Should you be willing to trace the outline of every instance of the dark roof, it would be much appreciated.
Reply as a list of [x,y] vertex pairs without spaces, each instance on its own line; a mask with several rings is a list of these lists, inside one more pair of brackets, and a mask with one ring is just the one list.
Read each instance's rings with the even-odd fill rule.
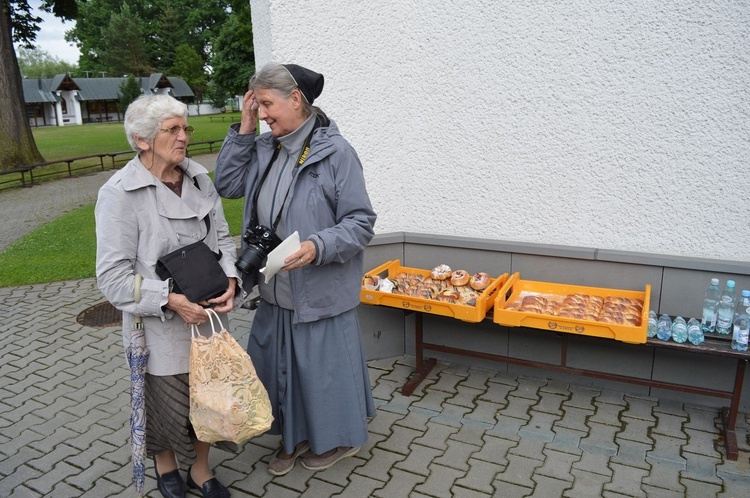
[[[119,100],[120,86],[127,78],[123,77],[117,78],[72,78],[63,73],[50,79],[23,79],[23,86],[24,99],[27,104],[51,102],[57,102],[57,97],[54,93],[64,85],[68,88],[74,88],[79,90],[79,101]],[[152,93],[161,88],[169,88],[169,94],[179,99],[193,97],[194,94],[184,80],[178,77],[165,77],[161,72],[147,77],[138,78],[143,93]]]
[[60,89],[60,87],[62,83],[65,79],[67,75],[68,74],[62,73],[64,74],[59,74],[53,77],[50,83],[50,88],[55,90]]
[[51,79],[23,79],[23,92],[25,103],[54,103],[58,101],[56,95],[51,92],[50,87]]
[[193,97],[194,93],[183,79],[178,77],[167,77],[168,80],[172,87],[171,94],[176,98],[189,97]]
[[149,76],[148,83],[148,89],[152,91],[158,88],[165,88],[170,86],[169,81],[163,73],[156,73]]
[[112,100],[119,100],[120,86],[127,78],[77,78],[75,80],[80,89],[80,96],[83,101]]

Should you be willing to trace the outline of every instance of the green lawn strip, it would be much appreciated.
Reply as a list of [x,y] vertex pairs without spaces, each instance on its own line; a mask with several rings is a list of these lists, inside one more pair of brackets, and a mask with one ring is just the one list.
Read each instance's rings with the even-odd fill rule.
[[[69,212],[27,234],[0,252],[0,287],[15,286],[90,278],[95,276],[96,240],[95,234],[94,203]],[[241,223],[242,219],[243,199],[223,199],[223,208],[233,236],[240,234],[242,229]]]
[[[36,144],[45,161],[50,162],[59,161],[99,154],[107,154],[132,150],[125,136],[123,123],[88,124],[80,126],[72,125],[61,127],[47,127],[31,128]],[[187,121],[196,129],[190,142],[197,146],[188,150],[191,155],[198,155],[218,150],[215,144],[211,150],[207,145],[196,145],[202,142],[210,142],[224,139],[229,125],[239,120],[241,113],[236,112],[214,115],[190,116]],[[47,181],[113,167],[112,157],[95,157],[75,161],[71,164],[61,163],[35,168],[32,175],[26,174],[26,182],[33,176],[34,182]],[[2,188],[13,188],[23,185],[19,175],[4,180]],[[116,166],[121,166],[129,159],[128,154],[119,155],[114,158]]]
[[[72,125],[61,127],[41,127],[32,129],[37,147],[47,162],[95,154],[102,154],[130,150],[124,131],[123,123],[106,123],[77,126]],[[192,116],[188,118],[189,124],[195,128],[195,132],[191,138],[192,143],[222,139],[226,136],[227,130],[233,119],[239,119],[241,113],[228,113],[217,115]],[[224,121],[219,120],[223,117]]]
[[94,225],[94,205],[92,204],[72,211],[27,234],[0,253],[0,286],[13,286],[78,279],[94,276],[96,245]]

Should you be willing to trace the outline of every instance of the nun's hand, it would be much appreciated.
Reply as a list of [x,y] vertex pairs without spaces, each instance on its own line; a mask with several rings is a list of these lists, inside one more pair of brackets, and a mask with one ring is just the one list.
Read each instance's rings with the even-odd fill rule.
[[243,100],[241,120],[239,130],[239,134],[254,134],[256,129],[258,117],[258,104],[255,98],[254,90],[250,90],[244,94]]
[[316,248],[313,242],[307,240],[300,243],[300,249],[286,258],[284,262],[285,266],[280,269],[283,271],[288,271],[314,264],[316,257]]

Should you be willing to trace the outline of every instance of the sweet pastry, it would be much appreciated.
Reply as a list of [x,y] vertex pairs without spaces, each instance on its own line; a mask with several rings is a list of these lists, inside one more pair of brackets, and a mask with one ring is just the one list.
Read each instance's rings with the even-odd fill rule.
[[460,295],[459,299],[459,303],[470,306],[475,306],[476,302],[479,297],[479,293],[468,286],[460,286],[454,288]]
[[600,316],[599,321],[606,323],[620,324],[624,323],[624,319],[620,316],[612,315],[604,315]]
[[640,325],[641,318],[640,315],[636,314],[625,313],[623,316],[624,319],[626,324],[631,325],[637,326]]
[[431,277],[435,280],[447,280],[451,278],[452,272],[451,268],[445,264],[441,264],[434,268],[431,273]]
[[553,315],[557,315],[559,311],[559,306],[557,302],[553,301],[549,301],[547,305],[543,308],[542,313],[544,314]]
[[374,276],[367,275],[363,277],[363,284],[362,282],[363,287],[369,290],[376,290],[379,288],[381,280],[379,276],[376,275]]
[[469,281],[469,285],[474,289],[479,291],[483,290],[489,286],[491,282],[491,278],[489,274],[482,272],[480,272],[473,275]]
[[590,302],[600,307],[604,304],[604,300],[605,299],[600,296],[590,296]]
[[546,306],[548,303],[547,299],[539,295],[528,295],[523,298],[522,305],[532,305],[536,304],[542,307]]
[[519,311],[526,312],[530,312],[537,313],[541,314],[544,308],[544,306],[538,303],[524,303],[520,306]]
[[559,312],[557,316],[571,318],[579,319],[583,319],[586,315],[583,313],[579,311],[575,310],[570,310],[566,309]]
[[460,299],[460,295],[457,291],[453,290],[444,290],[437,295],[437,300],[451,303],[455,303]]
[[417,291],[415,295],[417,297],[419,297],[425,299],[433,299],[433,293],[428,288],[424,287],[420,287]]
[[464,286],[469,282],[470,278],[469,274],[463,270],[456,270],[452,272],[450,279],[450,283],[455,286]]

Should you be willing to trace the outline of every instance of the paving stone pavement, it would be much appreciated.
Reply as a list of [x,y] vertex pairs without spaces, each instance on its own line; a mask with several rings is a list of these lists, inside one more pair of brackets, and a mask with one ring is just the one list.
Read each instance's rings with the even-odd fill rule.
[[[370,438],[359,454],[317,474],[299,466],[283,477],[272,477],[265,468],[279,442],[279,437],[265,435],[245,443],[237,456],[213,449],[210,460],[219,479],[229,486],[233,497],[367,497],[634,497],[641,496],[750,497],[750,414],[740,413],[736,431],[740,452],[738,461],[726,460],[717,409],[545,379],[544,371],[536,378],[440,362],[411,398],[403,396],[399,390],[414,368],[414,357],[402,356],[369,362],[369,371],[378,413],[369,425]],[[0,288],[0,489],[0,497],[107,497],[134,496],[129,440],[129,380],[119,327],[95,328],[77,324],[76,317],[87,308],[104,301],[93,279]],[[99,186],[111,172],[0,193],[0,208],[5,215],[0,236],[0,250],[20,235],[55,216],[43,212],[57,205],[63,212],[94,200]],[[244,346],[253,312],[241,309],[233,314],[230,329]],[[152,465],[147,464],[146,495],[158,498]],[[27,216],[22,224],[6,226],[16,214]]]
[[[404,356],[369,362],[369,370],[378,413],[369,426],[370,438],[359,454],[317,474],[298,466],[284,477],[272,477],[265,468],[280,439],[267,435],[246,442],[237,456],[214,449],[210,459],[220,480],[230,487],[233,497],[324,497],[328,496],[425,497],[583,497],[690,496],[745,497],[750,495],[750,415],[742,413],[736,427],[740,452],[738,461],[727,460],[720,436],[718,410],[619,392],[572,385],[554,380],[470,368],[441,362],[411,398],[402,396],[400,388],[414,368],[414,357]],[[136,496],[131,483],[129,436],[129,378],[118,327],[94,328],[77,324],[77,314],[103,301],[93,278],[78,281],[0,288],[0,411],[0,497],[100,497]],[[253,312],[241,309],[233,314],[230,328],[241,344],[246,343]],[[147,496],[159,497],[149,461],[146,480]]]

